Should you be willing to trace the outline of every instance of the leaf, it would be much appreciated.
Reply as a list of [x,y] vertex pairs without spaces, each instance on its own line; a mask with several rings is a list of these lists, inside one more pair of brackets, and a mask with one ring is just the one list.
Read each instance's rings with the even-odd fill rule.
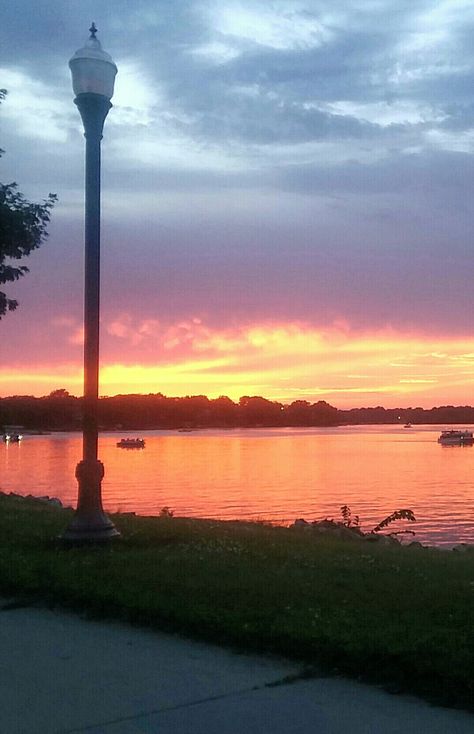
[[390,515],[385,518],[377,525],[373,528],[372,532],[378,532],[393,522],[400,519],[405,519],[411,522],[416,522],[416,519],[412,510],[408,509],[402,509],[395,511]]

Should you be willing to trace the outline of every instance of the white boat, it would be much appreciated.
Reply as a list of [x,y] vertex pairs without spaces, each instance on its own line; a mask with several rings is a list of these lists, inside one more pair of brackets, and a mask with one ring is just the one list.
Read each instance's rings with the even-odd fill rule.
[[3,425],[3,443],[20,443],[23,437],[22,432],[23,426],[17,425]]
[[3,436],[3,442],[6,443],[20,443],[23,437],[22,434],[14,433],[4,433]]
[[116,445],[120,448],[145,448],[145,440],[140,438],[122,438]]
[[472,431],[455,429],[450,429],[442,431],[442,432],[438,439],[438,443],[445,445],[474,445],[474,436]]

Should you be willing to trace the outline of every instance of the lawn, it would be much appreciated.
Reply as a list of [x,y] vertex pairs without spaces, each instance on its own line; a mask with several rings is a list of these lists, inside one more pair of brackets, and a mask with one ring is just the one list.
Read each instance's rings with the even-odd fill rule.
[[276,653],[306,662],[309,672],[342,673],[398,690],[416,693],[438,703],[474,709],[474,553],[447,552],[424,548],[407,548],[316,536],[308,531],[241,522],[227,522],[170,517],[154,518],[113,515],[113,519],[123,537],[103,547],[66,548],[56,540],[71,518],[71,511],[27,500],[0,495],[0,593],[28,602],[37,601],[75,609],[99,617],[119,619],[233,646],[240,649]]

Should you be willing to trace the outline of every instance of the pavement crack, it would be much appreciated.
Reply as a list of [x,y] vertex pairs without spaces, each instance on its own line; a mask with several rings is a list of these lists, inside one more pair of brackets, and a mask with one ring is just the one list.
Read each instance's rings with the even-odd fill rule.
[[314,670],[310,675],[307,668],[302,671],[273,681],[250,687],[248,687],[225,693],[205,697],[184,703],[161,707],[129,715],[85,725],[79,727],[57,730],[54,734],[78,734],[96,729],[98,727],[104,727],[136,720],[150,716],[172,711],[189,708],[207,703],[221,700],[248,693],[252,693],[269,687],[290,684],[309,677],[315,677],[318,675]]
[[274,681],[266,683],[263,687],[268,688],[289,685],[302,680],[311,679],[322,677],[322,674],[320,670],[311,666],[309,666],[296,673],[290,674]]

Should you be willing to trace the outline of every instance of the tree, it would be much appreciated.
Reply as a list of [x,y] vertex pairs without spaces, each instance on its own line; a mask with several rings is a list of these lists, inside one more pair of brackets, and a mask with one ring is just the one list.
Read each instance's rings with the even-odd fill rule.
[[[0,284],[16,281],[30,270],[24,265],[13,266],[11,260],[19,260],[38,248],[47,237],[47,225],[50,219],[50,212],[57,199],[56,195],[50,194],[41,204],[31,203],[19,192],[17,184],[13,182],[8,184],[0,184]],[[0,319],[9,311],[15,310],[19,303],[14,299],[8,298],[4,292],[0,291]],[[0,102],[6,97],[6,90],[0,88]],[[0,156],[5,152],[0,149]]]
[[244,426],[274,426],[281,425],[282,419],[283,405],[277,402],[268,400],[259,396],[243,396],[239,399],[240,415]]
[[63,399],[71,397],[69,391],[63,388],[59,388],[61,389],[56,389],[50,392],[48,396],[48,398],[59,399]]

